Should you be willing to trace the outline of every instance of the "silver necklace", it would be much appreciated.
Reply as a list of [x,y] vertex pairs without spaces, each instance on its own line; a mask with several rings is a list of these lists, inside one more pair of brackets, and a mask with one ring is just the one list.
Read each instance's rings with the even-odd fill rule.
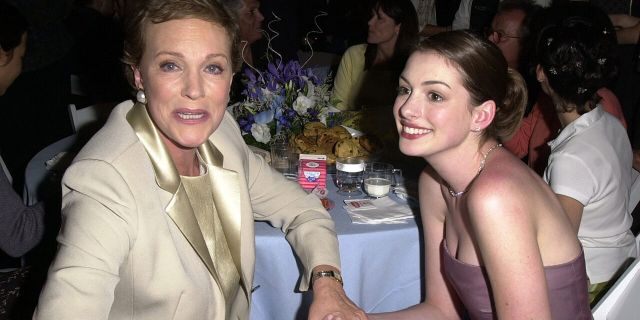
[[483,154],[483,159],[482,159],[478,170],[474,177],[473,177],[468,185],[464,190],[457,192],[451,189],[451,188],[447,183],[447,189],[451,196],[455,198],[459,197],[465,193],[468,189],[471,184],[483,170],[485,166],[486,160],[490,153],[494,150],[499,147],[503,147],[501,143],[498,143],[489,149],[486,154]]

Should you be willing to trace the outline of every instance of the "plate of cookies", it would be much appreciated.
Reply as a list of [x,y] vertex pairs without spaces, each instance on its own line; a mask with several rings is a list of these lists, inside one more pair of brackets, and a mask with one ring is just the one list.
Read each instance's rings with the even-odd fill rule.
[[357,130],[341,126],[328,127],[320,122],[311,122],[305,124],[303,132],[295,136],[291,139],[291,143],[298,153],[313,154],[322,154],[327,156],[327,164],[330,173],[331,167],[335,167],[336,158],[343,157],[358,157],[369,158],[382,152],[382,143],[376,136],[365,134]]

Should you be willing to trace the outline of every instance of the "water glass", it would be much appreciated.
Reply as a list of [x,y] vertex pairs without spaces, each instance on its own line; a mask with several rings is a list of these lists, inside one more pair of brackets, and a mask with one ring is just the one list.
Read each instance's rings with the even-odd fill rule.
[[379,162],[373,162],[366,165],[363,176],[364,184],[364,189],[368,196],[374,198],[379,198],[387,196],[392,186],[396,186],[396,174],[402,176],[401,169],[394,169],[391,164]]
[[292,174],[295,170],[295,164],[297,161],[296,154],[292,148],[287,141],[283,140],[277,140],[273,142],[270,148],[271,162],[272,167],[278,171],[286,175]]
[[336,185],[338,188],[338,194],[350,196],[360,195],[362,192],[360,191],[363,178],[363,172],[365,167],[365,163],[364,159],[357,157],[336,158]]

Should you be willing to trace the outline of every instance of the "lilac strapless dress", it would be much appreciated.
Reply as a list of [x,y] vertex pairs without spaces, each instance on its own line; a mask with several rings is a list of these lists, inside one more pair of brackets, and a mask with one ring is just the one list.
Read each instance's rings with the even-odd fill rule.
[[[592,319],[588,298],[588,280],[585,267],[584,255],[582,251],[578,257],[566,263],[544,267],[552,316],[554,320],[572,319],[570,320]],[[477,266],[464,263],[453,257],[448,250],[444,240],[441,246],[441,254],[445,276],[456,292],[466,309],[470,318],[474,320],[483,319],[497,319],[494,308],[489,286],[489,280],[484,267]]]

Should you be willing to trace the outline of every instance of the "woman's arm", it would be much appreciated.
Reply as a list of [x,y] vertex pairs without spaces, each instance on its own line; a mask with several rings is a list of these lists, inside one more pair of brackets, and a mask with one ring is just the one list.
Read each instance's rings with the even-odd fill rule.
[[517,183],[504,179],[496,183],[496,179],[492,179],[491,185],[474,185],[475,190],[468,195],[468,206],[471,232],[475,236],[477,249],[481,262],[485,267],[490,281],[497,319],[552,319],[544,269],[532,214],[526,211],[532,206],[527,195],[520,192]]
[[381,320],[390,319],[427,319],[431,320],[444,319],[461,319],[460,304],[454,291],[447,284],[440,262],[440,246],[444,238],[445,217],[447,208],[443,198],[438,176],[429,166],[421,173],[419,188],[419,194],[425,246],[425,263],[426,301],[401,311],[370,315],[369,318]]
[[2,208],[0,212],[0,249],[4,252],[13,257],[19,257],[23,255],[39,243],[44,232],[44,217],[45,211],[41,202],[33,206],[26,206],[20,197],[16,194],[4,173],[0,169],[0,208]]
[[579,230],[582,214],[584,209],[584,205],[578,201],[573,198],[563,195],[557,193],[557,196],[563,209],[565,213],[568,217],[575,231],[577,236]]
[[63,181],[62,218],[63,222],[58,239],[58,251],[49,271],[46,284],[41,294],[33,319],[108,319],[113,302],[115,288],[119,281],[120,266],[128,255],[130,248],[135,240],[136,220],[131,214],[135,210],[133,197],[128,186],[115,169],[105,162],[84,160],[75,163],[66,171]]

